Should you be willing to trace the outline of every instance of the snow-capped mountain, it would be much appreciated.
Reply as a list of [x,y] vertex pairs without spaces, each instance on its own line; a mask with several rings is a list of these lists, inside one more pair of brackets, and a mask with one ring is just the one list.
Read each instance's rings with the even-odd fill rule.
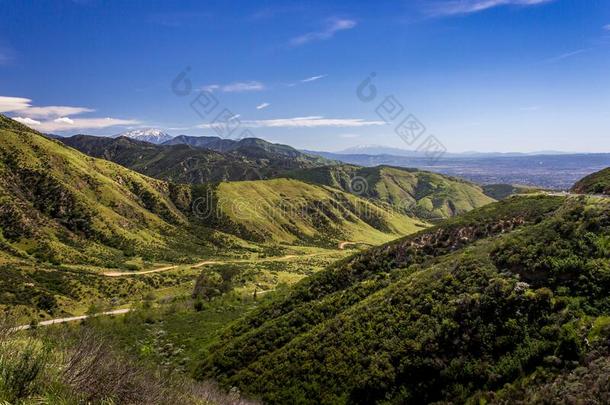
[[122,136],[155,144],[159,144],[168,141],[174,138],[170,135],[158,129],[151,129],[140,129],[128,131],[117,135],[114,137],[120,137]]

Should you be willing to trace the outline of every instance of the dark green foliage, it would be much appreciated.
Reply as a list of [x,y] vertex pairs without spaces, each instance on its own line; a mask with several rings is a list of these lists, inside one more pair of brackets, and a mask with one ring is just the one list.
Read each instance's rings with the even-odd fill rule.
[[525,194],[535,192],[539,190],[531,187],[526,186],[522,186],[507,184],[489,184],[481,186],[484,193],[488,196],[497,200],[501,200],[512,196],[518,194]]
[[325,165],[333,162],[322,158],[305,154],[285,145],[274,144],[258,139],[251,138],[238,141],[226,140],[218,140],[223,142],[211,143],[199,148],[196,137],[192,143],[189,138],[180,144],[185,137],[178,137],[174,142],[161,145],[156,145],[127,138],[110,138],[81,135],[77,135],[69,138],[61,138],[60,141],[91,156],[109,160],[149,176],[178,183],[200,184],[210,182],[238,180],[256,180],[272,178],[288,170]]

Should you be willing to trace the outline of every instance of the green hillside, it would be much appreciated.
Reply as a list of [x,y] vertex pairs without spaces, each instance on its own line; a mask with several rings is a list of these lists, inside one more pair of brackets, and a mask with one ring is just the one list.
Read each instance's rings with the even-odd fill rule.
[[427,226],[424,222],[331,187],[319,186],[289,179],[270,180],[246,182],[231,182],[200,188],[197,209],[201,212],[205,212],[209,221],[218,221],[218,228],[249,240],[290,244],[299,243],[319,244],[335,246],[340,241],[352,241],[372,243],[382,243],[400,236],[412,233]]
[[370,167],[362,167],[350,165],[337,165],[293,171],[285,175],[288,177],[338,188],[365,198],[374,199],[399,210],[421,218],[432,219],[442,219],[461,214],[496,200],[485,195],[481,187],[467,181],[434,173],[412,169],[399,168],[386,166]]
[[192,228],[187,217],[190,190],[146,177],[108,161],[91,158],[37,133],[4,117],[0,117],[0,226],[3,251],[15,256],[56,263],[88,263],[100,265],[120,262],[137,255],[152,259],[177,260],[188,256],[209,254],[211,244],[209,240],[214,236],[212,231]]
[[575,193],[586,194],[601,194],[610,195],[610,168],[607,168],[600,171],[587,176],[576,183],[571,190],[571,191]]
[[[355,403],[506,402],[516,397],[545,399],[552,380],[566,378],[564,371],[584,366],[582,374],[587,378],[601,366],[592,359],[604,360],[610,310],[610,202],[601,198],[515,197],[476,210],[400,240],[360,253],[298,283],[295,288],[232,325],[202,362],[197,375],[216,378],[228,386],[236,386],[268,403]],[[591,395],[586,387],[576,386],[573,390]]]

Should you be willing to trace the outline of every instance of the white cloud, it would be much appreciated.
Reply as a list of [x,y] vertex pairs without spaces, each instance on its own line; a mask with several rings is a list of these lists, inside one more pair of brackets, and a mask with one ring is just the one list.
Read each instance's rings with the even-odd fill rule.
[[332,19],[327,25],[325,29],[318,31],[307,33],[303,35],[293,38],[289,41],[291,46],[300,46],[308,43],[313,41],[317,41],[326,40],[332,38],[337,32],[354,28],[357,24],[355,20],[341,19]]
[[256,106],[256,108],[257,110],[261,110],[266,108],[270,106],[272,104],[265,102],[262,103]]
[[52,122],[59,123],[74,124],[74,120],[71,119],[67,117],[61,117],[56,119]]
[[12,97],[0,96],[0,113],[7,112],[13,112],[19,116],[12,118],[15,120],[42,132],[50,132],[81,129],[99,129],[116,126],[123,126],[139,124],[140,122],[136,120],[132,120],[113,118],[71,118],[67,115],[74,115],[96,111],[92,109],[81,107],[55,106],[31,107],[31,99],[18,97]]
[[5,112],[16,111],[25,109],[30,107],[31,100],[26,98],[16,97],[12,97],[0,96],[0,113]]
[[304,83],[315,81],[324,78],[328,76],[325,74],[321,75],[319,75],[306,78],[307,79],[302,79],[301,82]]
[[95,111],[93,109],[81,107],[57,106],[31,107],[32,100],[27,98],[17,97],[12,97],[0,96],[0,112],[17,112],[22,116],[32,118],[42,118],[59,117]]
[[96,129],[101,129],[116,126],[138,125],[140,122],[136,120],[131,120],[111,118],[79,118],[71,119],[64,117],[50,121],[46,121],[42,122],[34,120],[30,118],[16,117],[15,120],[31,127],[36,130],[43,132],[59,132],[69,130]]
[[432,16],[445,16],[475,13],[496,7],[513,5],[520,6],[530,6],[553,2],[554,0],[442,0],[428,3],[425,12]]
[[[361,119],[351,119],[325,118],[321,116],[310,116],[306,117],[299,117],[264,120],[251,120],[241,121],[242,126],[252,128],[303,128],[326,127],[360,127],[369,126],[386,125],[385,121],[368,121]],[[198,128],[213,128],[213,124],[206,124],[197,125]]]
[[29,107],[26,109],[18,112],[29,117],[36,118],[62,117],[63,116],[79,114],[96,111],[89,108],[80,107],[60,106],[46,106],[44,107]]
[[225,92],[239,92],[256,91],[260,91],[265,89],[265,85],[263,83],[256,81],[250,81],[248,82],[236,82],[223,85],[215,84],[207,85],[201,88],[202,90],[213,91],[219,90]]
[[15,117],[14,120],[28,126],[36,125],[40,125],[41,123],[40,121],[34,120],[30,118],[26,117]]

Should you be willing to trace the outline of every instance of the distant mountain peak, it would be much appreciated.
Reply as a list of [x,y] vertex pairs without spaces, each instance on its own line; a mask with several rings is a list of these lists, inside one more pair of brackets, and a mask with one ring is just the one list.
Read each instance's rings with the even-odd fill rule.
[[161,144],[170,140],[174,137],[159,129],[149,128],[147,129],[138,129],[124,132],[115,136],[116,137],[125,137],[155,144]]

